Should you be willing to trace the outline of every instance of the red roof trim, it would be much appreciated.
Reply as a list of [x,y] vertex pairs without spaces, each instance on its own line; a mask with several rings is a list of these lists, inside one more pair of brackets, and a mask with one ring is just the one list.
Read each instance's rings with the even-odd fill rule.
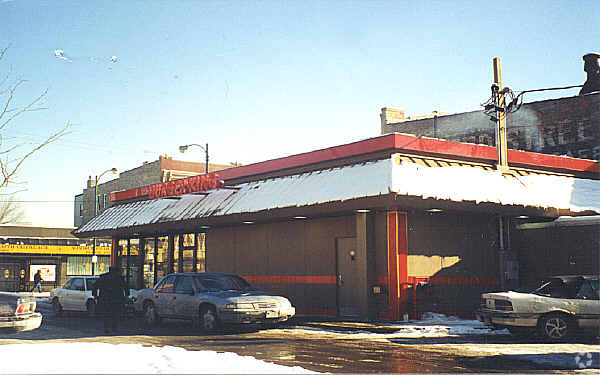
[[[444,157],[478,159],[484,162],[493,163],[497,158],[497,152],[495,147],[473,144],[454,142],[438,139],[418,137],[413,135],[394,133],[351,143],[285,157],[270,160],[243,166],[221,170],[217,173],[223,181],[243,177],[264,174],[270,172],[309,165],[328,161],[389,150],[423,152],[434,154]],[[513,150],[508,150],[508,163],[514,165],[559,169],[574,172],[600,173],[600,163],[596,161]],[[147,195],[147,189],[138,188],[111,194],[111,200],[130,199]]]
[[[478,159],[489,162],[497,161],[497,151],[495,147],[483,145],[454,142],[440,139],[417,137],[412,135],[393,133],[352,143],[252,164],[235,168],[223,170],[219,173],[224,180],[261,174],[269,172],[353,156],[372,153],[389,149],[424,152],[437,154],[441,156],[448,156]],[[592,160],[580,159],[514,150],[508,150],[508,163],[569,170],[567,171],[600,173],[600,163]]]

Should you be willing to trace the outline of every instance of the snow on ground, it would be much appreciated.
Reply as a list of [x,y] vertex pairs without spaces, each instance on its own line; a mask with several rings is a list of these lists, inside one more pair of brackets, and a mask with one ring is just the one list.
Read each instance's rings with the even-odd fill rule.
[[[0,354],[0,373],[12,374],[23,373],[217,373],[310,373],[301,367],[285,367],[230,353],[220,353],[208,351],[189,351],[174,347],[143,347],[139,345],[124,345],[80,343],[76,344],[31,344],[3,345]],[[416,345],[422,350],[451,353],[462,356],[502,356],[508,360],[521,360],[549,366],[556,369],[586,370],[596,374],[600,368],[600,345],[572,343],[565,344],[523,343],[509,340],[505,343],[468,343],[468,339],[463,341],[431,344],[425,341],[419,343],[418,339],[443,338],[457,338],[474,335],[494,336],[499,335],[510,335],[507,330],[493,330],[477,320],[470,320],[433,313],[424,313],[422,319],[402,322],[346,325],[342,330],[335,325],[297,326],[290,328],[308,335],[335,337],[346,339],[390,341],[405,345]],[[54,367],[55,359],[67,353],[73,360],[63,364],[63,368]],[[386,328],[386,333],[371,333],[368,328]],[[90,361],[94,358],[114,358],[113,362]],[[90,368],[90,363],[95,363],[101,367]],[[28,361],[33,356],[37,361]]]
[[147,347],[137,344],[79,343],[42,343],[38,344],[16,344],[2,345],[0,353],[0,373],[8,374],[139,374],[208,373],[212,374],[255,373],[263,374],[270,373],[314,373],[303,368],[282,366],[262,361],[249,356],[241,356],[234,353],[220,353],[213,351],[190,351],[177,347]]
[[559,344],[506,342],[489,344],[485,343],[442,342],[433,344],[427,341],[419,342],[418,338],[446,338],[476,335],[492,336],[497,335],[511,335],[507,330],[493,330],[477,320],[468,320],[455,317],[432,313],[425,313],[421,320],[414,320],[396,323],[377,323],[378,327],[394,328],[398,330],[391,333],[374,333],[363,330],[342,330],[331,328],[295,327],[304,330],[309,334],[337,336],[347,339],[378,340],[392,341],[400,344],[417,346],[422,350],[428,350],[438,352],[453,353],[459,356],[502,356],[508,360],[521,360],[551,367],[549,368],[587,371],[597,374],[600,367],[600,349],[599,345],[573,343]]
[[348,338],[380,339],[407,338],[456,337],[471,335],[509,335],[508,330],[494,330],[477,320],[467,320],[435,313],[424,313],[421,320],[412,320],[404,322],[392,323],[377,323],[377,327],[383,327],[396,330],[392,333],[374,333],[359,327],[355,330],[330,328],[308,327],[295,327],[317,334],[344,335]]

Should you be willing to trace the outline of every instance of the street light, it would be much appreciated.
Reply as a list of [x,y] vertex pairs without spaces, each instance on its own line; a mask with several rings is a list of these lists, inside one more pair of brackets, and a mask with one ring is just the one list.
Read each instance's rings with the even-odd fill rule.
[[[94,217],[98,216],[98,204],[99,202],[97,198],[98,194],[97,193],[98,182],[101,177],[108,172],[112,172],[113,174],[117,174],[118,172],[117,168],[112,168],[103,172],[95,177],[94,186]],[[93,245],[92,262],[91,269],[92,275],[95,275],[95,263],[97,263],[96,250],[96,236],[93,239]]]
[[179,150],[182,154],[183,153],[191,146],[197,146],[204,150],[205,152],[205,173],[208,174],[209,172],[209,160],[208,143],[207,143],[203,146],[199,144],[191,144],[179,146]]

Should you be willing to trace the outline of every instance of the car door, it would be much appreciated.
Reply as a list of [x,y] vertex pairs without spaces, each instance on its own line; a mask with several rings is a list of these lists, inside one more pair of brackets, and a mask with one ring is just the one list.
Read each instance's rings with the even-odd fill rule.
[[598,280],[584,280],[575,297],[578,304],[578,309],[577,313],[580,327],[600,327],[600,293]]
[[176,275],[169,275],[164,278],[157,286],[153,293],[152,298],[157,312],[160,317],[172,317],[174,314],[173,307],[173,303],[175,299],[175,287]]
[[56,297],[61,305],[63,309],[68,310],[68,305],[67,296],[71,287],[71,285],[73,281],[73,279],[69,279],[63,286],[62,288],[57,288],[54,292]]
[[68,310],[76,310],[75,300],[75,296],[77,289],[83,287],[83,283],[81,279],[76,277],[72,278],[70,283],[63,293],[63,297],[61,302],[63,309]]
[[69,305],[71,310],[82,311],[86,311],[87,294],[85,290],[85,279],[81,277],[76,277],[78,278],[74,278],[69,291]]
[[196,308],[196,300],[193,280],[191,276],[181,275],[176,278],[175,290],[175,294],[172,307],[174,316],[183,319],[192,319],[198,316],[198,312]]

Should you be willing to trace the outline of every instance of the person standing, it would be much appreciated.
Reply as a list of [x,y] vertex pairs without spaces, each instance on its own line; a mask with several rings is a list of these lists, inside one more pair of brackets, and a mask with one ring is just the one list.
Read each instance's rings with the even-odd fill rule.
[[41,270],[38,269],[38,270],[34,276],[34,285],[31,291],[32,293],[37,288],[39,293],[43,292],[42,291],[42,279]]
[[109,334],[112,329],[112,333],[116,333],[119,327],[120,319],[125,301],[129,294],[129,291],[125,282],[121,275],[118,267],[111,266],[108,273],[102,274],[92,288],[92,293],[95,298],[97,297],[97,310],[104,319],[104,332]]

